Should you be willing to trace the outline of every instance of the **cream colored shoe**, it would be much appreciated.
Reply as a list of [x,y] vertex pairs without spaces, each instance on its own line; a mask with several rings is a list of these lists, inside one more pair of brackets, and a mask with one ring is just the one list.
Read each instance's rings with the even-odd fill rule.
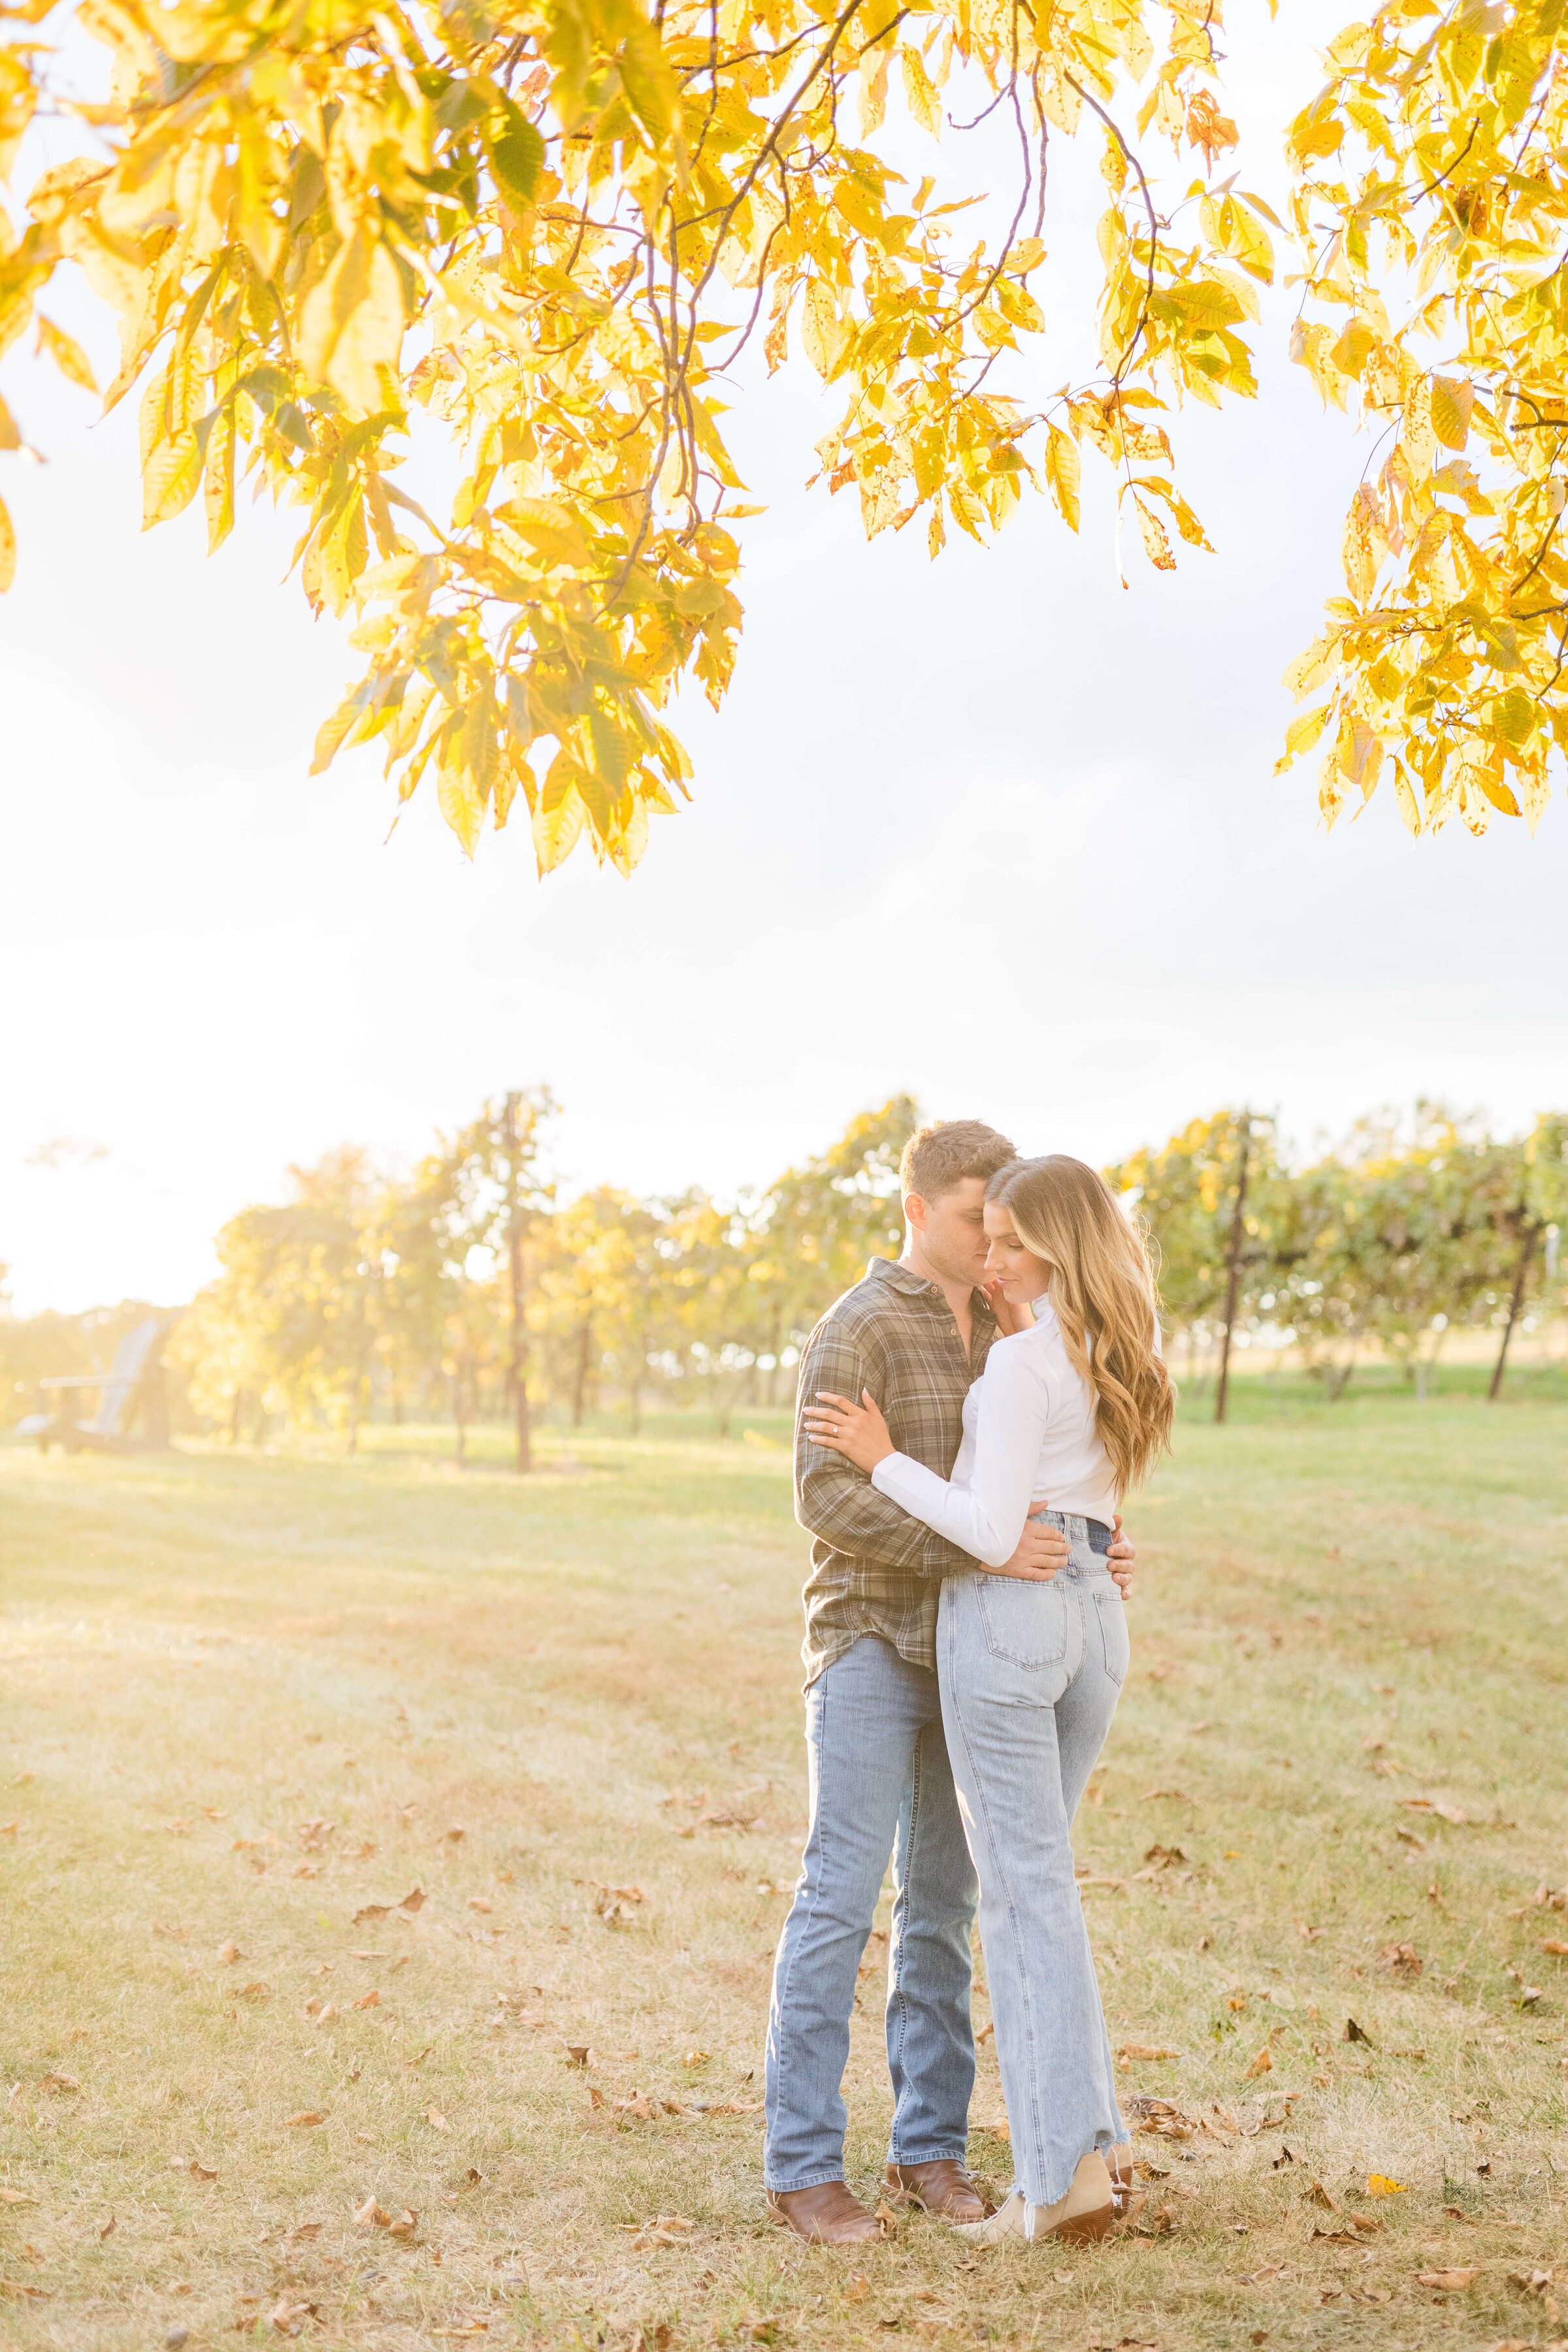
[[955,2233],[975,2244],[994,2245],[1013,2237],[1031,2242],[1057,2239],[1071,2242],[1097,2240],[1104,2236],[1117,2212],[1110,2173],[1099,2151],[1091,2151],[1079,2160],[1070,2189],[1064,2198],[1047,2207],[1030,2207],[1020,2190],[1014,2190],[998,2212],[984,2221],[957,2226]]

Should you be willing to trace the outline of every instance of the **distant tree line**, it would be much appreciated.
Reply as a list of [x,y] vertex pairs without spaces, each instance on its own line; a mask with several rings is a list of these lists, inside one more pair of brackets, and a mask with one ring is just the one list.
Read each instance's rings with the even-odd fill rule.
[[[459,1459],[474,1423],[504,1419],[516,1428],[519,1466],[529,1464],[533,1412],[543,1403],[574,1424],[613,1402],[635,1432],[649,1402],[704,1407],[726,1436],[737,1410],[787,1403],[800,1346],[825,1305],[861,1275],[868,1256],[900,1250],[899,1154],[920,1113],[907,1095],[859,1116],[827,1151],[730,1202],[698,1190],[649,1200],[605,1184],[563,1202],[547,1171],[554,1099],[541,1087],[494,1097],[405,1172],[390,1174],[353,1146],[290,1172],[291,1198],[240,1211],[216,1236],[220,1272],[182,1314],[167,1350],[185,1416],[237,1442],[258,1440],[280,1421],[337,1429],[352,1450],[366,1417],[449,1422]],[[1516,1329],[1564,1309],[1558,1229],[1568,1221],[1568,1116],[1542,1116],[1527,1135],[1504,1140],[1424,1103],[1408,1120],[1364,1119],[1339,1147],[1294,1164],[1283,1154],[1272,1118],[1244,1110],[1219,1112],[1105,1171],[1159,1243],[1170,1348],[1187,1382],[1213,1390],[1222,1417],[1233,1346],[1292,1345],[1335,1398],[1369,1349],[1393,1358],[1422,1393],[1445,1345],[1459,1330],[1496,1335],[1494,1393]],[[0,1318],[0,1375],[6,1393],[52,1370],[91,1369],[141,1308],[130,1302],[87,1317]]]

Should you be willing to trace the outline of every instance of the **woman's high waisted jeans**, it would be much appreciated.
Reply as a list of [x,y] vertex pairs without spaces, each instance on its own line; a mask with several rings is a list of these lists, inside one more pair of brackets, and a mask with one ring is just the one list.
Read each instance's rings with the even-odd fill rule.
[[1121,1596],[1080,1517],[1043,1511],[1036,1516],[1065,1531],[1072,1546],[1070,1564],[1047,1583],[973,1572],[943,1580],[939,1618],[938,1664],[946,1745],[980,1889],[978,1916],[1017,2185],[1032,2205],[1050,2205],[1066,2195],[1081,2157],[1125,2138],[1114,2093],[1112,2063],[1073,1864],[1070,1824],[1110,1727],[1129,1665],[1129,1639]]

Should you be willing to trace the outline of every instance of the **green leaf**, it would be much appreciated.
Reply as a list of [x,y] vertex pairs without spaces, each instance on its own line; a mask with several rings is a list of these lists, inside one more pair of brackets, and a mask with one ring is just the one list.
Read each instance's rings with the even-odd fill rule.
[[533,206],[546,152],[544,138],[535,125],[514,108],[501,134],[488,141],[489,156],[498,185],[514,210],[524,211]]

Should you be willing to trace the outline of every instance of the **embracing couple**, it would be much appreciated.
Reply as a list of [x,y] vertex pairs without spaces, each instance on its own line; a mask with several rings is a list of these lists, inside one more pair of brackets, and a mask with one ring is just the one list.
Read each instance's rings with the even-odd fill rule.
[[[771,2212],[807,2240],[847,2244],[879,2237],[881,2226],[845,2183],[843,2079],[859,1965],[891,1856],[893,1894],[885,2025],[894,2100],[886,2189],[984,2241],[1099,2237],[1131,2185],[1131,2162],[1073,1864],[1069,1826],[1108,1731],[1130,1661],[1122,1596],[1134,1562],[1116,1507],[1168,1443],[1174,1393],[1161,1357],[1156,1286],[1145,1243],[1095,1171],[1062,1155],[1026,1161],[990,1127],[964,1120],[923,1128],[900,1165],[907,1238],[899,1262],[878,1259],[816,1328],[801,1362],[795,1464],[797,1517],[814,1538],[805,1596],[809,1827],[800,1877],[776,1955],[767,2045],[765,2177]],[[977,1914],[1015,2167],[1013,2191],[992,2215],[963,2168],[975,2059],[971,2018],[971,1929]]]

